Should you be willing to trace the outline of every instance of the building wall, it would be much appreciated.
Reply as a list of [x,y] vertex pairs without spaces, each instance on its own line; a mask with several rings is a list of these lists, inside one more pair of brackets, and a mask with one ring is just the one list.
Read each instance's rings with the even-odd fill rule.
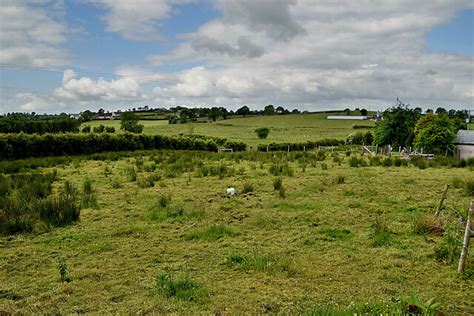
[[456,150],[456,154],[457,158],[462,159],[464,159],[474,157],[474,145],[457,145]]

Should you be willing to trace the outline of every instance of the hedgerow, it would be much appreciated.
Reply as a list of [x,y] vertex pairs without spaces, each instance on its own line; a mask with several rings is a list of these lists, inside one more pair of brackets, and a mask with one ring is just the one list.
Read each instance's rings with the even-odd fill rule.
[[139,135],[126,133],[122,134],[60,134],[30,135],[21,133],[19,134],[8,134],[0,135],[0,159],[20,159],[30,157],[59,156],[68,155],[81,155],[104,152],[117,151],[130,151],[139,150],[162,149],[196,150],[207,151],[217,151],[219,144],[237,151],[246,149],[245,143],[221,141],[217,142],[215,138],[195,137],[179,136],[181,137],[173,137],[158,135]]
[[320,146],[337,146],[346,144],[344,140],[334,139],[323,139],[316,141],[310,141],[303,143],[272,143],[267,145],[263,144],[258,145],[258,150],[261,151],[276,151],[285,151],[289,149],[291,151],[299,151],[313,149],[317,148]]

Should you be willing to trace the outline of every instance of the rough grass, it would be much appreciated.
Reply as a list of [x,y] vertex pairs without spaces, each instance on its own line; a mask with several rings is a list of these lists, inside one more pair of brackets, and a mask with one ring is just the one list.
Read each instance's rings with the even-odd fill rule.
[[[31,233],[0,237],[0,309],[18,313],[69,314],[73,313],[238,314],[280,313],[285,314],[316,314],[327,307],[335,313],[346,310],[353,311],[363,305],[386,314],[395,302],[416,292],[423,303],[432,298],[443,303],[441,309],[446,315],[474,313],[474,303],[466,293],[474,293],[474,285],[469,273],[459,277],[455,265],[459,235],[426,233],[421,235],[413,231],[413,217],[416,212],[433,213],[439,201],[439,193],[453,178],[470,179],[472,171],[466,168],[449,168],[387,167],[379,166],[351,168],[348,157],[341,153],[342,164],[326,160],[327,170],[322,169],[316,154],[276,153],[200,153],[157,151],[144,156],[143,168],[139,171],[133,158],[118,156],[107,163],[111,175],[103,176],[105,162],[98,160],[84,160],[77,164],[47,165],[43,171],[59,170],[52,191],[58,193],[67,178],[80,190],[86,178],[92,181],[101,210],[83,209],[78,223],[39,234]],[[448,190],[445,210],[466,209],[470,201],[463,188]],[[390,235],[390,242],[374,247],[375,222],[381,212],[384,216]],[[133,166],[138,179],[155,174],[163,176],[153,187],[141,188],[123,171]],[[200,300],[186,294],[183,300],[167,293],[190,288],[189,282],[207,290]],[[198,176],[196,172],[200,165],[210,169],[225,165],[243,172]],[[226,196],[228,186],[241,188],[248,182],[253,184],[253,194]],[[62,256],[66,259],[69,282],[61,282],[58,276],[58,263]],[[293,175],[269,173],[271,166],[286,164],[293,170]],[[281,199],[273,184],[275,177],[281,177],[286,189],[285,199]],[[172,280],[157,284],[157,276],[164,270]],[[440,214],[443,221],[457,220],[448,210]],[[346,176],[343,184],[333,185],[338,175]],[[174,170],[175,178],[164,177],[166,170]],[[146,167],[151,156],[156,165],[155,169]],[[308,161],[304,174],[298,160]],[[468,272],[474,264],[470,255],[468,262]],[[179,282],[184,274],[192,281]],[[122,184],[111,186],[112,179]],[[194,171],[183,160],[196,167]]]

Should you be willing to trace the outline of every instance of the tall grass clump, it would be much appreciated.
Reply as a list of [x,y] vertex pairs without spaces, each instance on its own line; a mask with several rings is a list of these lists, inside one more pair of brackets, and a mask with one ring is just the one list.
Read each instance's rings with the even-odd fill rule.
[[249,183],[245,183],[243,187],[242,193],[244,194],[253,192],[254,191],[254,187],[253,184]]
[[474,179],[469,179],[465,181],[464,186],[464,190],[466,195],[469,196],[474,196]]
[[461,248],[463,243],[462,238],[457,232],[456,229],[457,229],[456,225],[451,225],[446,228],[443,234],[443,238],[441,242],[436,245],[434,252],[434,256],[437,260],[446,264],[451,264],[457,262],[460,255]]
[[441,234],[443,231],[443,225],[440,220],[437,219],[430,215],[420,214],[414,214],[411,225],[412,231],[415,234],[421,235],[428,234]]
[[162,295],[167,298],[175,298],[179,300],[191,302],[197,302],[201,301],[206,298],[208,294],[207,290],[200,284],[192,279],[188,274],[182,274],[176,277],[175,277],[170,274],[165,272],[160,272],[157,276],[155,280],[156,284],[155,286],[155,290]]
[[280,190],[280,189],[282,186],[283,181],[281,177],[278,177],[274,179],[273,184],[274,190]]
[[377,247],[390,245],[392,241],[391,233],[389,229],[386,217],[382,216],[378,216],[372,224],[371,227],[373,231],[372,232],[371,237],[373,246]]
[[41,201],[38,206],[39,213],[40,217],[45,223],[49,227],[65,226],[79,220],[80,214],[80,209],[77,197],[77,192],[74,186],[68,181],[66,181],[63,186],[60,192],[57,196],[51,196]]
[[338,175],[335,182],[337,183],[335,184],[343,184],[345,181],[345,176],[343,175]]
[[95,190],[92,183],[91,179],[86,179],[83,183],[81,195],[81,204],[82,208],[90,208],[95,209],[99,208],[99,204],[98,204]]
[[125,174],[127,178],[130,182],[135,182],[137,179],[137,172],[135,167],[134,166],[130,166],[125,169]]

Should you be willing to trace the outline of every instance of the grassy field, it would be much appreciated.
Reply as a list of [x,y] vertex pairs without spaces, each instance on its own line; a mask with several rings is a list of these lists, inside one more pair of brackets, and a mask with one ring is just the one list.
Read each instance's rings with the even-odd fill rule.
[[[259,144],[264,144],[274,142],[302,142],[318,140],[325,138],[333,138],[346,139],[349,134],[359,130],[353,130],[352,125],[374,125],[373,121],[343,121],[327,120],[328,113],[322,114],[309,114],[273,116],[261,116],[241,118],[236,118],[209,123],[168,124],[167,121],[140,121],[145,127],[143,132],[152,134],[175,135],[182,133],[186,134],[191,133],[202,135],[214,136],[226,138],[230,140],[242,141],[249,145],[255,147]],[[96,126],[101,124],[114,126],[118,132],[121,125],[119,121],[94,121],[85,123],[84,125]],[[259,140],[254,130],[259,127],[270,127],[270,133],[267,139],[263,140]]]
[[[385,306],[416,293],[423,303],[431,298],[442,303],[442,310],[447,314],[474,314],[474,286],[472,275],[462,278],[456,272],[456,264],[446,264],[436,259],[434,250],[444,240],[439,231],[417,232],[415,228],[433,213],[445,184],[452,184],[441,220],[447,222],[455,220],[454,211],[466,208],[470,200],[458,184],[463,180],[472,179],[472,171],[466,168],[366,167],[350,168],[345,152],[323,155],[296,153],[287,154],[243,153],[227,154],[167,151],[156,151],[143,156],[125,157],[115,161],[75,160],[70,164],[56,167],[59,178],[54,184],[54,191],[67,179],[80,187],[87,178],[92,181],[100,208],[82,209],[80,221],[71,226],[0,238],[0,310],[24,313],[177,313],[236,314],[289,313],[321,311],[319,305],[341,308],[351,306]],[[263,119],[268,127],[279,122],[277,117],[231,120],[219,123],[240,123],[228,128],[254,129]],[[59,269],[66,267],[68,282],[61,282]],[[228,186],[235,187],[237,194],[231,197],[225,195]],[[224,132],[228,125],[206,124]],[[291,122],[278,128],[290,128]],[[468,264],[472,272],[472,255]]]

